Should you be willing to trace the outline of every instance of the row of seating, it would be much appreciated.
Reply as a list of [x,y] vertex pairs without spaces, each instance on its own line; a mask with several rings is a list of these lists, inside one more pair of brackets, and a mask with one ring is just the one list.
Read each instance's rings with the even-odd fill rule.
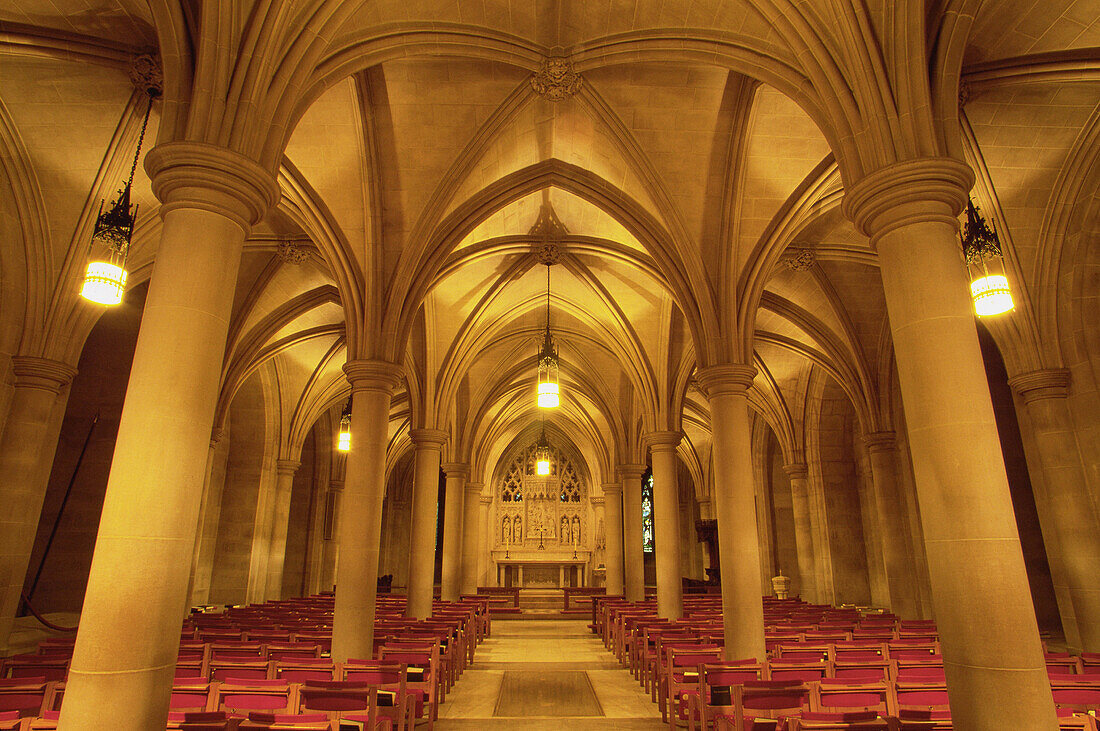
[[[403,617],[405,598],[391,595],[377,598],[374,656],[337,663],[330,658],[333,596],[317,596],[192,614],[183,624],[171,701],[170,728],[187,730],[240,728],[337,729],[342,719],[367,727],[407,728],[417,721],[431,729],[447,693],[474,657],[475,648],[490,632],[488,601],[471,597],[458,602],[434,602],[432,616],[423,621]],[[0,729],[54,729],[64,692],[65,680],[74,645],[72,638],[55,638],[40,643],[37,652],[0,660]]]
[[[652,602],[630,603],[618,598],[597,599],[591,627],[650,694],[672,731],[679,726],[750,729],[755,717],[782,721],[788,728],[841,729],[950,729],[951,725],[945,675],[935,625],[928,621],[907,622],[879,612],[807,605],[797,600],[765,600],[766,657],[740,660],[725,657],[720,601],[707,596],[685,600],[683,618],[674,621],[657,618]],[[1100,679],[1095,656],[1047,653],[1048,670],[1063,729],[1095,729],[1093,714],[1100,709]],[[878,630],[880,637],[852,637],[858,629]]]

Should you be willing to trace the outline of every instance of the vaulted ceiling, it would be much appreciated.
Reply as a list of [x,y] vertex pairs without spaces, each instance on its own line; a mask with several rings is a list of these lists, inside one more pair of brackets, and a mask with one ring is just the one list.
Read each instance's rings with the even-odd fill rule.
[[[498,456],[540,416],[534,405],[535,356],[545,322],[546,274],[538,253],[550,241],[560,254],[551,271],[550,317],[562,357],[563,407],[550,416],[557,436],[575,441],[595,479],[611,479],[615,464],[641,460],[642,432],[683,428],[686,462],[709,463],[706,402],[690,380],[698,348],[728,319],[744,319],[759,371],[751,401],[792,460],[800,450],[807,373],[815,368],[847,392],[863,431],[888,428],[893,359],[875,253],[838,210],[844,187],[826,135],[803,107],[775,88],[703,59],[611,59],[581,70],[579,88],[555,101],[536,92],[530,70],[494,57],[460,57],[418,48],[413,38],[407,48],[329,85],[296,121],[280,167],[283,200],[248,240],[237,288],[219,411],[222,420],[237,389],[262,368],[278,383],[277,420],[282,452],[294,453],[317,420],[339,409],[349,389],[341,371],[349,345],[374,336],[351,312],[389,312],[380,337],[398,347],[408,386],[394,404],[393,435],[422,426],[449,429],[448,459],[473,463],[476,479],[490,476]],[[120,61],[132,50],[156,48],[153,14],[142,0],[0,0],[5,73],[0,74],[0,118],[5,144],[32,167],[43,227],[38,280],[27,283],[25,321],[41,316],[38,338],[64,333],[62,350],[77,354],[96,313],[68,301],[67,289],[81,265],[91,207],[111,195],[128,163],[143,108]],[[1022,274],[1042,278],[1041,236],[1051,190],[1097,121],[1100,87],[1095,81],[989,80],[989,67],[1027,67],[1026,55],[1100,47],[1095,2],[1000,0],[983,4],[964,55],[974,74],[963,118],[966,149],[979,170],[979,194],[1010,239]],[[680,26],[716,29],[774,42],[764,15],[728,1],[673,3],[562,1],[449,3],[388,0],[367,3],[337,28],[338,46],[403,25],[453,24],[518,47],[578,49],[628,31]],[[136,191],[142,214],[133,260],[133,282],[148,278],[155,258],[158,224],[148,180],[139,172]],[[7,349],[26,334],[2,332]],[[695,488],[705,494],[709,477],[700,470]],[[162,110],[156,105],[149,137],[153,141]],[[881,25],[879,2],[868,10]]]

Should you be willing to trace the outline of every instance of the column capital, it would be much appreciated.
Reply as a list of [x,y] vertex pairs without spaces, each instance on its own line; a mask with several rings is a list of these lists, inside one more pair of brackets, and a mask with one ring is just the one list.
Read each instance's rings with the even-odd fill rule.
[[846,190],[842,205],[843,214],[851,220],[857,229],[869,237],[873,246],[880,237],[900,227],[916,223],[935,221],[957,227],[959,215],[964,208],[975,176],[967,164],[950,158],[937,157],[915,159],[891,164],[867,175]]
[[245,156],[225,148],[202,142],[178,141],[158,145],[148,152],[145,158],[145,168],[151,180],[153,193],[162,203],[161,216],[176,208],[196,208],[211,211],[234,221],[247,233],[278,201],[282,191],[271,172]]
[[605,496],[612,494],[621,494],[623,490],[622,486],[620,482],[610,482],[608,483],[603,483],[601,486]]
[[731,364],[723,364],[711,366],[696,370],[695,376],[697,384],[708,398],[729,394],[739,395],[744,394],[752,384],[757,373],[757,369],[753,365]]
[[482,495],[480,498],[480,503],[483,505],[490,505],[493,501],[493,495]]
[[808,476],[808,468],[806,464],[801,462],[797,463],[789,463],[782,466],[783,470],[791,480],[800,479],[806,479]]
[[421,428],[410,430],[409,435],[413,445],[417,448],[437,448],[442,446],[446,441],[449,436],[448,432],[438,429]]
[[484,486],[483,483],[477,482],[467,481],[465,485],[465,491],[468,495],[471,494],[475,494],[480,495],[481,492]]
[[299,468],[301,464],[299,460],[283,459],[278,459],[276,462],[276,471],[279,476],[289,475],[293,476]]
[[664,450],[673,451],[680,443],[682,439],[682,433],[678,431],[655,431],[647,433],[643,437],[643,442],[652,451],[660,451]]
[[1038,400],[1059,398],[1064,399],[1068,397],[1071,378],[1069,369],[1041,369],[1015,375],[1008,379],[1008,385],[1028,404]]
[[589,496],[589,503],[594,507],[602,507],[605,502],[605,496]]
[[31,356],[13,356],[11,360],[14,377],[14,388],[30,388],[48,391],[57,394],[64,387],[70,384],[77,372],[75,368],[63,362],[50,359]]
[[895,450],[897,442],[896,437],[896,433],[891,431],[882,431],[865,434],[862,441],[870,453],[890,451]]
[[226,432],[224,428],[214,427],[211,432],[210,447],[214,448],[225,438]]
[[635,478],[636,479],[641,477],[644,473],[646,469],[646,464],[622,464],[617,466],[617,470],[620,476],[625,479]]
[[381,360],[358,359],[348,361],[343,365],[343,370],[348,381],[351,385],[353,394],[359,391],[379,391],[391,395],[403,378],[403,370],[396,364]]
[[342,492],[344,485],[344,480],[332,480],[330,479],[328,483],[328,490],[331,492]]
[[468,477],[470,472],[470,468],[468,464],[459,462],[447,462],[441,464],[441,468],[445,474],[447,478],[456,477]]

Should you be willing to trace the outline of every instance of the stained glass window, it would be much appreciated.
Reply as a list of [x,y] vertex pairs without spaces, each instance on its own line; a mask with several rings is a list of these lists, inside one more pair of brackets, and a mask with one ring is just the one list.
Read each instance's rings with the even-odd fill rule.
[[654,552],[653,502],[653,479],[651,471],[647,470],[642,479],[642,523],[643,551],[649,553]]

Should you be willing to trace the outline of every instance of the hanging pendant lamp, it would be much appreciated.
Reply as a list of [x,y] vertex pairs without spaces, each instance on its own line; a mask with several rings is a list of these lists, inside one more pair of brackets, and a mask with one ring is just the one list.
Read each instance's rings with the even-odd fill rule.
[[94,226],[89,254],[90,258],[81,288],[81,296],[89,301],[108,306],[118,305],[122,302],[127,277],[126,264],[136,218],[137,206],[130,203],[132,185],[154,98],[159,96],[159,88],[150,87],[146,90],[149,98],[131,168],[125,185],[119,192],[118,197],[105,212],[103,201]]
[[351,447],[351,434],[350,430],[351,412],[351,399],[349,398],[345,404],[340,421],[337,439],[336,449],[341,452],[349,452]]
[[547,263],[546,325],[543,342],[538,355],[537,405],[541,408],[554,408],[559,406],[560,402],[559,367],[558,352],[552,337],[550,325],[550,268],[551,264]]
[[551,460],[550,449],[545,430],[545,423],[543,423],[542,430],[539,438],[536,444],[535,456],[536,460],[536,475],[541,476],[549,476],[551,472]]
[[994,229],[988,224],[972,201],[968,201],[967,220],[960,234],[970,280],[971,295],[976,314],[980,317],[994,316],[1013,310],[1014,304],[1008,280],[1005,274],[1003,257],[999,239]]

